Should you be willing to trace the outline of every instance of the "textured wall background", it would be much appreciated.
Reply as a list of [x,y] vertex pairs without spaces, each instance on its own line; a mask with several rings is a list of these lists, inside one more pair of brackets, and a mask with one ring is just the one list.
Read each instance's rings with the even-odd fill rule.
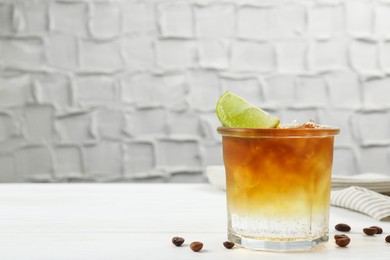
[[349,175],[368,171],[390,174],[390,0],[283,0],[238,1],[230,0],[167,1],[161,0],[129,1],[94,1],[72,0],[50,1],[0,1],[0,182],[29,181],[204,181],[203,168],[210,164],[221,164],[221,140],[215,130],[219,124],[214,113],[214,106],[220,94],[229,89],[280,117],[283,122],[303,122],[311,118],[318,122],[340,126],[343,133],[336,138],[334,173]]

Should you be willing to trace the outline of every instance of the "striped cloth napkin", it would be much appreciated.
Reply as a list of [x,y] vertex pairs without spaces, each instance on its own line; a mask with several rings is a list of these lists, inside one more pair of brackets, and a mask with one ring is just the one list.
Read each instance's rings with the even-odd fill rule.
[[368,189],[362,187],[352,186],[351,187],[345,188],[341,190],[333,190],[331,193],[331,205],[345,208],[360,212],[370,216],[376,220],[381,221],[390,220],[390,197]]
[[376,173],[364,173],[362,174],[358,174],[350,176],[345,176],[333,174],[332,177],[332,190],[342,189],[343,188],[347,188],[353,186],[363,187],[370,190],[378,192],[383,194],[390,195],[390,176],[382,174]]

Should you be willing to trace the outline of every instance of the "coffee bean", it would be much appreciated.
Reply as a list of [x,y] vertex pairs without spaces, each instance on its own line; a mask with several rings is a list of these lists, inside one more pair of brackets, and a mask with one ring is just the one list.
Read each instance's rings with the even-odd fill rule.
[[172,239],[172,243],[176,246],[181,246],[184,242],[185,241],[184,238],[180,237],[173,237]]
[[350,238],[348,236],[344,236],[346,237],[343,237],[336,239],[335,243],[340,247],[346,247],[350,242]]
[[388,243],[390,243],[390,235],[388,235],[387,237],[386,235],[385,241]]
[[347,232],[351,230],[351,227],[349,225],[342,223],[340,223],[336,225],[335,228],[337,230],[343,232]]
[[194,252],[198,252],[203,248],[203,244],[202,242],[194,241],[196,242],[192,242],[190,245],[190,247]]
[[367,235],[372,236],[377,233],[377,229],[375,228],[363,228],[363,232]]
[[382,234],[383,233],[383,229],[381,227],[377,226],[372,226],[369,228],[376,228],[377,229],[377,233],[375,234]]
[[235,244],[234,243],[229,241],[225,241],[223,244],[225,248],[229,249],[233,248]]

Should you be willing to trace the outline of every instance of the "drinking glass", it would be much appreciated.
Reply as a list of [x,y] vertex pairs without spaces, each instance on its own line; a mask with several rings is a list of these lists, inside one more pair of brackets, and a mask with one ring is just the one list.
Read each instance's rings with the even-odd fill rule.
[[236,244],[250,249],[282,252],[291,251],[307,251],[324,242],[328,241],[331,176],[334,145],[334,136],[338,134],[340,130],[334,127],[323,127],[316,128],[298,128],[290,127],[261,129],[251,128],[234,128],[220,127],[216,130],[222,135],[223,155],[226,174],[226,191],[228,215],[228,239]]

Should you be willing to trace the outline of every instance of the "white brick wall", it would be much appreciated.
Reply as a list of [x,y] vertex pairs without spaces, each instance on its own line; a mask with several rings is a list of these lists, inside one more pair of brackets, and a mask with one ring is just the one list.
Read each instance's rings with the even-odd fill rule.
[[231,90],[280,117],[286,123],[296,120],[302,122],[312,118],[321,123],[340,126],[342,133],[336,137],[334,167],[334,173],[349,175],[370,171],[390,174],[390,2],[383,0],[303,0],[273,1],[194,0],[188,1],[166,0],[121,0],[99,1],[82,0],[22,1],[0,0],[0,182],[23,182],[27,181],[60,182],[103,181],[197,182],[205,180],[202,170],[209,164],[221,164],[221,137],[215,132],[219,123],[214,112],[216,100],[226,90]]

